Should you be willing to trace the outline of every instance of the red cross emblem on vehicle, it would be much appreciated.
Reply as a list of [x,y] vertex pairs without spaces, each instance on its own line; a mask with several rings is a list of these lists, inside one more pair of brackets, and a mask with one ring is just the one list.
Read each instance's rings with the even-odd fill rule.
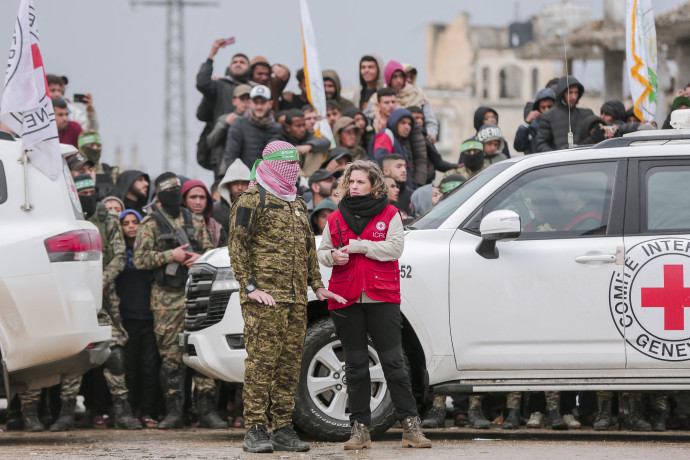
[[664,288],[641,288],[641,307],[664,308],[664,330],[684,330],[684,308],[690,307],[690,287],[684,287],[683,269],[683,265],[664,265]]

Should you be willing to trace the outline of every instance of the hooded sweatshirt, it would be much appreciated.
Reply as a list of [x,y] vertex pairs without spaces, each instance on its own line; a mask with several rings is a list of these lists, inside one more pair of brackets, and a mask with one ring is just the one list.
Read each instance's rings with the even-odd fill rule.
[[203,189],[207,198],[206,205],[202,213],[202,216],[211,235],[214,243],[214,247],[219,247],[219,243],[224,238],[227,242],[227,234],[223,236],[224,230],[221,224],[215,220],[212,216],[214,206],[212,197],[209,191],[203,182],[198,180],[189,180],[183,183],[181,190],[182,198],[182,206],[186,207],[185,201],[187,192],[189,192],[192,188],[199,187]]
[[[528,123],[525,121],[518,127],[514,141],[514,149],[519,152],[523,152],[526,154],[536,153],[536,134],[538,129],[539,121],[540,120],[536,119]],[[536,95],[535,100],[525,112],[525,118],[530,111],[538,110],[540,102],[546,99],[556,100],[556,94],[551,88],[543,88]],[[476,116],[475,118],[475,125],[476,123]]]
[[126,170],[118,176],[115,187],[115,193],[124,203],[125,209],[132,209],[137,211],[140,215],[144,215],[143,208],[148,202],[148,198],[141,198],[136,201],[130,199],[125,196],[133,184],[138,178],[143,176],[149,184],[150,189],[151,183],[148,174],[138,170]]
[[340,79],[336,71],[332,70],[324,70],[322,73],[323,79],[328,79],[334,82],[335,88],[335,94],[333,99],[340,107],[341,114],[348,108],[354,106],[353,102],[341,96],[341,84]]
[[218,186],[221,199],[213,204],[213,218],[222,225],[227,234],[229,230],[230,209],[234,201],[230,189],[230,183],[238,181],[244,181],[249,182],[251,171],[240,159],[236,159],[228,168],[223,178]]
[[549,110],[541,115],[538,128],[536,142],[536,147],[538,152],[545,152],[568,148],[568,135],[569,119],[575,141],[580,137],[580,130],[585,118],[594,114],[591,109],[581,108],[577,107],[577,104],[569,109],[567,102],[564,101],[564,96],[567,92],[569,87],[576,86],[579,90],[578,104],[584,93],[584,87],[574,76],[563,77],[559,79],[556,91],[556,104]]
[[[371,150],[370,154],[377,163],[381,166],[384,158],[388,155],[395,153],[402,155],[406,161],[408,169],[408,184],[415,186],[412,184],[424,185],[427,179],[426,148],[426,144],[421,134],[421,130],[414,120],[411,112],[406,109],[396,109],[391,114],[387,122],[387,127],[376,135],[371,146]],[[397,133],[397,125],[400,119],[408,116],[412,121],[412,129],[410,135],[406,138],[401,138]],[[422,146],[418,145],[420,140]]]
[[[477,132],[478,133],[481,128],[484,124],[484,117],[487,112],[492,112],[496,114],[496,121],[494,124],[498,125],[498,112],[494,109],[490,107],[484,106],[480,106],[475,112],[473,122],[474,122],[474,126]],[[504,141],[499,151],[504,154],[507,159],[511,157],[507,143]],[[476,132],[472,139],[476,140],[477,138]]]
[[378,89],[386,86],[384,75],[384,62],[378,54],[370,53],[360,58],[360,66],[364,57],[371,57],[375,59],[377,64],[378,74],[373,92],[367,91],[368,93],[366,99],[362,97],[366,89],[366,83],[360,73],[359,79],[360,83],[359,87],[355,92],[352,101],[355,106],[360,109],[364,109],[370,98]]

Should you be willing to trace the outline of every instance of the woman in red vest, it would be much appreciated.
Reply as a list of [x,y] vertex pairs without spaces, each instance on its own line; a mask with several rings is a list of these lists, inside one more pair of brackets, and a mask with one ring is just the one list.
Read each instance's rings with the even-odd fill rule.
[[400,310],[400,288],[398,260],[404,248],[403,224],[398,210],[388,202],[387,191],[382,172],[376,163],[364,160],[358,160],[348,165],[340,181],[339,191],[342,198],[337,209],[329,215],[318,251],[319,263],[333,268],[328,290],[345,298],[347,303],[343,305],[329,300],[329,310],[345,353],[348,405],[351,412],[352,437],[344,445],[345,450],[357,450],[372,446],[367,426],[371,423],[370,401],[371,391],[367,334],[371,337],[378,353],[397,416],[403,427],[402,447],[431,447],[431,442],[422,434],[420,420],[402,352],[401,339],[402,318]]

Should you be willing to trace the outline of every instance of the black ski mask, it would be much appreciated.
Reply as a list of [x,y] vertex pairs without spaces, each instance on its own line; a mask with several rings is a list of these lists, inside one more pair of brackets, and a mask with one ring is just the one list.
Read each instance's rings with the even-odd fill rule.
[[156,180],[156,185],[157,197],[161,204],[163,210],[174,218],[177,218],[180,214],[182,200],[181,191],[181,184],[179,178],[173,173],[167,172],[160,175]]
[[97,195],[95,191],[95,182],[91,176],[87,174],[79,174],[73,178],[76,189],[78,193],[84,190],[94,190],[90,196],[79,194],[79,198],[84,215],[88,219],[96,212],[97,204]]
[[484,153],[480,151],[472,154],[466,151],[460,154],[460,162],[463,163],[466,168],[471,171],[476,171],[480,170],[483,166],[484,162]]

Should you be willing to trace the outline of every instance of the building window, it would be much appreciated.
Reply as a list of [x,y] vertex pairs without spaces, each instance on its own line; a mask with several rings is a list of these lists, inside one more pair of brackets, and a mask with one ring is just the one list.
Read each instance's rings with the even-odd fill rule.
[[481,78],[482,82],[482,96],[485,100],[489,97],[490,77],[490,72],[488,67],[484,67],[482,70]]
[[522,71],[518,66],[510,65],[500,70],[499,75],[499,98],[521,98],[522,78]]

